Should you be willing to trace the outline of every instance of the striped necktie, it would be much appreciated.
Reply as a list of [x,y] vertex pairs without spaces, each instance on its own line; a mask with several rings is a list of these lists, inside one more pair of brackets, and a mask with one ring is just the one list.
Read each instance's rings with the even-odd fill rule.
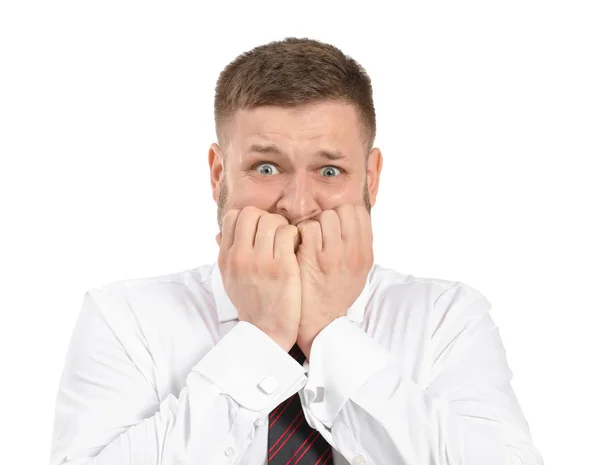
[[[296,393],[288,399],[284,401],[269,414],[268,449],[268,465],[333,465],[332,447],[318,431],[312,428],[307,422],[304,415],[299,394]],[[288,353],[302,365],[306,358],[296,343]]]

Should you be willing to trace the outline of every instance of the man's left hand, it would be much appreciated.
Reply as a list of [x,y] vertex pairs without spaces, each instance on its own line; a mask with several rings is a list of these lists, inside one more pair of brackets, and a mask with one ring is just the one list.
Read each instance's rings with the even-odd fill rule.
[[297,343],[308,360],[313,341],[320,331],[337,318],[346,315],[348,310],[360,295],[365,285],[367,276],[373,264],[373,239],[370,215],[365,206],[345,204],[332,210],[325,210],[314,220],[307,220],[297,225],[301,235],[301,241],[296,254],[300,270],[301,284],[301,315]]

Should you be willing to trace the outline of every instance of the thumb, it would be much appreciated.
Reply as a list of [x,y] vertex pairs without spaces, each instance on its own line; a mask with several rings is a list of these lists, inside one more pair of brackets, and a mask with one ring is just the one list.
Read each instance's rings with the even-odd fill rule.
[[218,245],[220,248],[221,242],[221,240],[222,236],[220,231],[216,236],[215,238]]

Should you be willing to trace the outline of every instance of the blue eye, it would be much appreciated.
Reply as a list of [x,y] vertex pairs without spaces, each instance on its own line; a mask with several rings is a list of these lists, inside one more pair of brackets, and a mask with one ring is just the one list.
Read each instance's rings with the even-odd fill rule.
[[[328,170],[329,173],[330,171],[334,169],[339,171],[341,175],[341,170],[339,168],[332,166],[326,166],[328,167],[324,167],[323,170]],[[334,177],[336,176],[326,175],[324,176],[327,177]]]
[[[262,166],[269,166],[273,167],[275,166],[271,163],[262,163],[258,165],[257,164],[255,168],[258,168]],[[261,174],[270,175],[270,174],[263,171]],[[275,170],[277,170],[276,167]],[[273,174],[272,172],[271,174]]]

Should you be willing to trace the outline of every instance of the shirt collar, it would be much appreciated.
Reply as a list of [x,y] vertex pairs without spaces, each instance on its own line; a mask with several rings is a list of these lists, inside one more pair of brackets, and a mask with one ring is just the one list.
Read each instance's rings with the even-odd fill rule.
[[[220,323],[232,320],[238,319],[239,315],[237,310],[229,298],[225,291],[219,267],[217,261],[213,265],[211,279],[211,283],[213,295],[216,303]],[[346,315],[350,320],[359,323],[363,321],[365,311],[370,292],[371,282],[375,265],[374,263],[368,274],[365,285],[361,293],[349,310]]]

